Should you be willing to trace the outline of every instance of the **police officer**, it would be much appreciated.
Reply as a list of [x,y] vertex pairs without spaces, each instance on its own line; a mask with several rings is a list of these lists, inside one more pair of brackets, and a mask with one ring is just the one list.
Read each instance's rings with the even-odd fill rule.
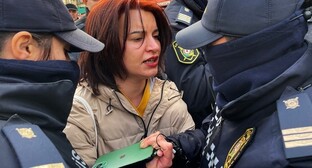
[[[165,71],[169,79],[175,82],[178,88],[183,91],[183,100],[187,103],[189,112],[192,116],[197,128],[201,126],[202,120],[212,112],[212,107],[214,103],[214,94],[211,88],[212,77],[207,63],[205,47],[201,47],[193,49],[186,49],[177,44],[175,40],[174,40],[171,46],[166,50],[166,67]],[[173,31],[173,38],[177,32],[191,25],[196,22],[201,18],[208,0],[172,0],[165,9],[165,13],[166,13]]]
[[207,58],[211,72],[214,78],[213,87],[217,94],[216,99],[216,111],[206,118],[201,129],[187,132],[166,138],[170,143],[165,143],[165,138],[156,133],[142,141],[142,146],[157,144],[161,147],[153,161],[149,163],[147,167],[160,163],[157,167],[169,167],[172,163],[172,146],[176,147],[176,157],[183,156],[191,160],[198,156],[202,157],[200,167],[205,168],[255,167],[259,168],[284,167],[297,167],[304,168],[312,167],[312,145],[311,141],[312,133],[311,129],[312,123],[312,73],[311,69],[312,59],[312,43],[304,39],[309,29],[307,20],[311,18],[311,11],[307,10],[310,1],[298,0],[215,0],[209,0],[204,14],[200,21],[180,31],[176,37],[178,44],[186,48],[194,48],[205,45],[210,45],[207,49]]

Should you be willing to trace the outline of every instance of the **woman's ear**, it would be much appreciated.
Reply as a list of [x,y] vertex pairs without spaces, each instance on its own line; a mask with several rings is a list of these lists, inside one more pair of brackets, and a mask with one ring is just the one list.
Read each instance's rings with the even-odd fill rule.
[[11,46],[12,52],[14,59],[23,60],[38,60],[39,57],[38,52],[39,49],[36,42],[34,41],[32,36],[31,33],[25,31],[21,31],[21,32],[16,33],[13,37],[11,41]]

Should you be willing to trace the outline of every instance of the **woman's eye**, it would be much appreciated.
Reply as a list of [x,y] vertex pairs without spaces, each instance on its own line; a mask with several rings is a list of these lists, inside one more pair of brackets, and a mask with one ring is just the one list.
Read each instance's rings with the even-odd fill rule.
[[134,41],[140,41],[144,38],[139,37],[141,38],[134,38]]

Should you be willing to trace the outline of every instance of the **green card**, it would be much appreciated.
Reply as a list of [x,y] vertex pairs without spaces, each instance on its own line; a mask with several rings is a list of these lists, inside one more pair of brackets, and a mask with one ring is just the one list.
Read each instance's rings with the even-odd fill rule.
[[153,156],[154,151],[152,147],[152,146],[145,148],[144,149],[140,148],[140,142],[118,150],[116,150],[101,156],[97,159],[93,167],[91,168],[117,168],[136,163],[144,160],[149,159]]

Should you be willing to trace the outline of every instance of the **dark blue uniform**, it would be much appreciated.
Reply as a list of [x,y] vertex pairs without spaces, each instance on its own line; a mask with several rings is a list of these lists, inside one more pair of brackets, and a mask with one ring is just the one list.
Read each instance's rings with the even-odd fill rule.
[[[188,109],[194,120],[197,128],[200,127],[202,120],[212,112],[212,108],[214,101],[213,97],[213,93],[211,89],[211,82],[212,78],[209,69],[205,56],[205,48],[200,48],[189,50],[181,48],[174,40],[171,46],[167,48],[166,55],[166,73],[169,79],[176,83],[178,88],[183,91],[183,99],[186,103],[188,105]],[[171,26],[173,29],[173,37],[175,37],[176,32],[194,23],[200,19],[204,9],[207,3],[207,0],[197,0],[193,1],[181,0],[172,0],[169,5],[164,9],[169,19]]]
[[76,63],[65,61],[32,61],[6,60],[0,59],[0,65],[1,69],[0,74],[0,130],[1,128],[0,137],[0,159],[1,167],[11,168],[22,167],[31,167],[38,166],[49,163],[64,163],[64,166],[72,168],[76,167],[83,168],[87,167],[86,163],[81,159],[72,147],[65,134],[62,132],[65,127],[72,104],[73,97],[79,76],[79,69]]
[[[307,23],[302,15],[295,14],[273,26],[242,38],[237,39],[218,46],[213,46],[207,49],[209,64],[215,78],[214,89],[218,92],[216,102],[218,107],[214,113],[207,117],[201,129],[194,130],[168,138],[183,150],[180,154],[184,155],[190,160],[200,158],[200,168],[227,168],[231,167],[246,168],[255,167],[260,168],[303,167],[312,167],[311,125],[311,121],[312,97],[312,44],[303,39],[307,32]],[[293,109],[293,116],[285,117],[284,112],[288,112]],[[222,67],[231,67],[230,70],[223,70]],[[306,110],[306,116],[300,115]]]

